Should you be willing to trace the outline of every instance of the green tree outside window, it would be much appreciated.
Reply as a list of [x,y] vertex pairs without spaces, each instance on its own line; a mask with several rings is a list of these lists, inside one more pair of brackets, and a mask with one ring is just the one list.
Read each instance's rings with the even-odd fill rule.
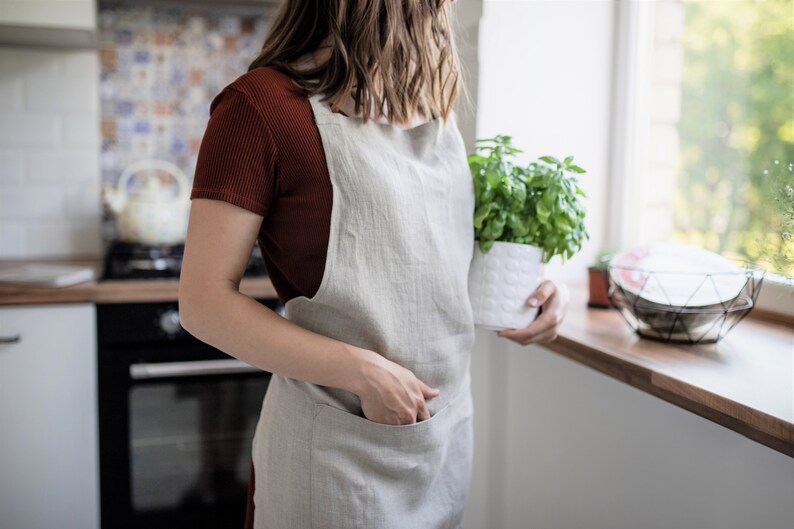
[[790,170],[794,157],[794,0],[737,1],[685,1],[685,27],[682,42],[684,54],[681,119],[679,125],[681,148],[678,171],[677,194],[674,200],[675,240],[700,246],[725,255],[752,260],[765,266],[769,272],[794,276],[794,235],[787,232],[787,208],[792,204],[778,198],[787,185],[794,185],[794,173]]

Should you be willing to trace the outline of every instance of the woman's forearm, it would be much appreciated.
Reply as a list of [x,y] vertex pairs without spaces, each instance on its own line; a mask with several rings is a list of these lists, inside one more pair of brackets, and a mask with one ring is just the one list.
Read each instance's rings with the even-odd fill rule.
[[198,339],[238,359],[263,370],[320,385],[337,387],[360,395],[365,374],[379,360],[374,353],[302,328],[255,300],[237,291],[224,287],[217,287],[192,294],[180,293],[180,319],[184,328]]

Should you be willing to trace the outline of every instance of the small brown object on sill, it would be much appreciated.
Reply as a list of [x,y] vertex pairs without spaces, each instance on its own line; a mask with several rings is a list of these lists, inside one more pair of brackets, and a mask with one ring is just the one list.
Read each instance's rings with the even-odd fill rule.
[[588,307],[601,308],[617,308],[611,300],[608,293],[609,284],[608,279],[608,269],[591,266],[588,269],[588,279],[589,297],[587,303]]

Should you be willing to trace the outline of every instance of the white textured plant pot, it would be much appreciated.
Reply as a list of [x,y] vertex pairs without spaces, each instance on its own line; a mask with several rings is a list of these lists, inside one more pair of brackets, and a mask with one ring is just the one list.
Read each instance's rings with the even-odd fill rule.
[[469,293],[473,311],[475,325],[486,329],[497,330],[526,327],[536,318],[539,308],[527,306],[526,302],[543,280],[544,268],[542,260],[542,248],[525,244],[496,241],[488,252],[484,253],[480,250],[479,242],[475,240],[474,251],[469,273]]

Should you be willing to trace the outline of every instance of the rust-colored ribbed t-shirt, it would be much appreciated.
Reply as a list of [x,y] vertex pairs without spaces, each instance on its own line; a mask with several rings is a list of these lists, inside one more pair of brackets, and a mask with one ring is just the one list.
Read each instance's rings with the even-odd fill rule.
[[308,98],[300,92],[286,73],[272,67],[261,67],[245,73],[221,91],[211,103],[209,121],[200,146],[190,199],[205,198],[225,201],[264,216],[258,238],[266,268],[281,303],[297,295],[313,296],[321,283],[327,250],[332,204],[332,189],[321,140]]
[[[209,121],[200,146],[190,199],[205,198],[224,201],[264,216],[258,238],[266,268],[281,303],[299,295],[312,297],[319,287],[323,274],[328,242],[332,204],[332,188],[321,140],[308,98],[299,91],[288,75],[272,67],[261,67],[245,73],[221,91],[211,103]],[[253,529],[255,474],[251,464],[244,529]]]

